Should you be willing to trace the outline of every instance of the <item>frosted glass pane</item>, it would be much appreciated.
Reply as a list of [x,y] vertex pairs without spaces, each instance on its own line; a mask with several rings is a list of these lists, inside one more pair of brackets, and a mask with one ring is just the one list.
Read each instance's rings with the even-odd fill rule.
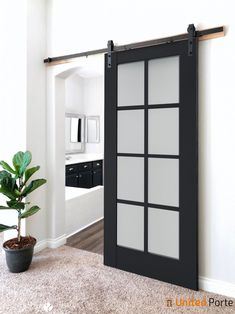
[[135,249],[143,251],[144,249],[144,207],[124,204],[117,204],[117,245]]
[[179,212],[174,211],[157,209],[153,208],[149,208],[148,211],[148,252],[152,253],[166,256],[179,259]]
[[166,109],[150,109],[149,112],[149,154],[162,154],[179,155],[179,108],[168,108]]
[[149,158],[149,165],[148,169],[149,175],[149,181],[148,202],[150,203],[162,205],[175,206],[179,206],[179,163],[178,159],[153,158]]
[[142,61],[140,62],[136,62],[118,65],[118,106],[142,105],[144,105],[144,62]]
[[144,158],[136,157],[118,157],[117,170],[117,195],[118,199],[129,200],[143,202],[144,200]]
[[149,104],[156,104],[179,103],[179,56],[174,56],[176,57],[171,57],[155,59],[149,61],[149,66],[148,70],[149,74],[149,81],[148,83],[149,89],[148,93],[149,97]]
[[118,112],[118,153],[144,153],[144,110],[125,110]]

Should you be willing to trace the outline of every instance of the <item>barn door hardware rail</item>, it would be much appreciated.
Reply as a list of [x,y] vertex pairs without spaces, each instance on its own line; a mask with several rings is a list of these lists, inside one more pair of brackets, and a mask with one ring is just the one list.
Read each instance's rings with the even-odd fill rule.
[[196,38],[197,37],[199,41],[223,37],[225,34],[224,26],[221,26],[213,28],[201,30],[195,30],[194,24],[190,24],[187,31],[189,32],[173,36],[156,39],[134,43],[132,43],[125,45],[114,46],[112,41],[108,41],[108,47],[100,49],[94,50],[73,54],[55,57],[49,57],[44,59],[44,63],[49,65],[53,65],[65,63],[75,61],[74,59],[81,57],[104,53],[109,53],[110,68],[111,66],[111,57],[112,51],[120,51],[139,48],[161,44],[171,42],[185,40],[189,40],[188,51],[188,55],[192,51],[192,47],[190,43],[192,41],[193,43],[192,37]]

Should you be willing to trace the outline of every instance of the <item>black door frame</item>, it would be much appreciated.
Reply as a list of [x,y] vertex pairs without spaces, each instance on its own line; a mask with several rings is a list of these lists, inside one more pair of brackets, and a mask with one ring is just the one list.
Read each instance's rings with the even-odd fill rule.
[[[149,47],[117,52],[112,52],[112,67],[107,67],[107,53],[105,57],[105,136],[104,181],[104,264],[110,266],[186,287],[198,290],[198,163],[198,115],[197,82],[198,78],[197,69],[198,48],[197,38],[193,38],[192,55],[188,57],[188,41],[186,40]],[[147,244],[148,206],[148,157],[158,158],[160,157],[179,158],[180,180],[179,207],[166,206],[151,204],[151,207],[172,210],[179,210],[180,215],[180,260],[153,254],[147,252]],[[148,105],[148,69],[147,64],[149,59],[154,59],[170,56],[180,56],[180,100],[178,104]],[[179,108],[180,116],[180,143],[179,156],[153,155],[148,155],[148,108]],[[145,180],[144,203],[129,201],[117,200],[117,156],[134,156],[145,157]],[[145,154],[117,154],[117,110],[144,109],[145,115]],[[117,107],[117,64],[145,60],[145,101],[143,106],[136,106]],[[144,252],[117,246],[117,202],[136,205],[144,205]]]

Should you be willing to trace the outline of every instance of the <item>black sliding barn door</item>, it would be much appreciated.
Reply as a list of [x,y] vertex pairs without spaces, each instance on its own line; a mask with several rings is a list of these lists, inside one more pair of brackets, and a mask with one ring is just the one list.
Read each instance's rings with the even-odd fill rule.
[[188,40],[112,53],[110,67],[107,54],[105,58],[105,179],[104,184],[105,194],[104,198],[105,238],[104,261],[106,265],[193,289],[198,290],[197,207],[197,101],[197,42],[194,38],[192,55],[188,56]]

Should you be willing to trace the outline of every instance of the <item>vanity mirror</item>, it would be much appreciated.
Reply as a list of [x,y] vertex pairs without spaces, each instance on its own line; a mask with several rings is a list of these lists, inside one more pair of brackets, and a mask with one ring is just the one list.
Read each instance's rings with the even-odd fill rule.
[[87,116],[86,118],[85,135],[86,133],[85,140],[88,143],[99,143],[100,141],[100,117],[98,116]]
[[87,116],[79,114],[70,113],[66,113],[65,118],[65,137],[66,153],[81,153],[85,151],[85,143],[100,143],[100,116]]
[[82,152],[84,151],[85,133],[85,115],[76,114],[70,113],[66,113],[65,118],[66,138],[66,152],[73,153]]

